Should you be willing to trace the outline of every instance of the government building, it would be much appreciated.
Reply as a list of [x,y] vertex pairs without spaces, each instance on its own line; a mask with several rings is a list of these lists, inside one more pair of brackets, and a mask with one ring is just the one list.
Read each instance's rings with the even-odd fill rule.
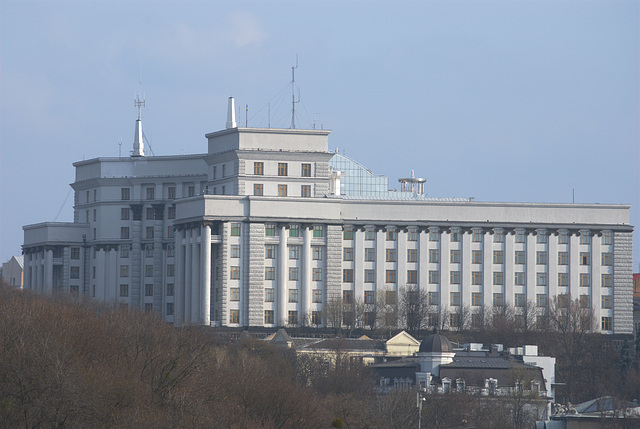
[[329,150],[329,131],[237,127],[231,98],[226,128],[206,135],[209,150],[201,155],[145,156],[141,120],[138,116],[132,156],[94,159],[75,162],[73,223],[48,222],[24,226],[24,288],[46,293],[71,293],[158,313],[169,323],[237,327],[326,326],[328,304],[360,302],[369,307],[362,323],[373,324],[376,305],[394,303],[405,286],[426,291],[434,315],[444,309],[468,308],[474,325],[488,309],[509,305],[517,314],[531,302],[542,315],[554,297],[573,299],[594,309],[598,329],[605,333],[632,334],[632,229],[628,205],[523,203],[493,203],[464,199],[429,199],[424,192],[424,180],[411,176],[400,180],[400,191],[389,191],[388,178],[377,175],[351,159]]

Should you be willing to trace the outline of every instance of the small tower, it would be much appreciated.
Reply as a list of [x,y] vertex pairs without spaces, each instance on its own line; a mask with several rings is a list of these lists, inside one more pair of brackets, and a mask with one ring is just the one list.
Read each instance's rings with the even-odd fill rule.
[[424,184],[427,180],[423,178],[416,178],[413,169],[411,171],[411,176],[408,178],[403,178],[399,179],[401,186],[401,192],[411,192],[417,195],[424,195]]
[[138,91],[136,98],[134,101],[134,105],[138,110],[138,116],[137,118],[135,132],[133,148],[132,157],[144,157],[144,145],[142,128],[141,117],[141,108],[145,106],[144,95],[142,101],[140,98],[140,91]]
[[226,126],[227,129],[236,128],[237,126],[235,118],[235,108],[234,99],[233,97],[229,97],[228,102],[228,110]]

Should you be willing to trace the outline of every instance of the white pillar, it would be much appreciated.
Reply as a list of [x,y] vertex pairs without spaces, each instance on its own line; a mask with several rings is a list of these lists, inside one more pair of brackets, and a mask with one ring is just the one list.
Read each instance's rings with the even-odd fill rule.
[[184,323],[191,323],[191,314],[192,276],[192,266],[191,262],[192,256],[192,248],[190,240],[191,240],[193,234],[191,229],[185,229],[185,250],[184,267],[185,271],[184,282]]
[[53,284],[53,249],[45,249],[44,268],[44,291],[47,293],[51,293]]
[[191,317],[190,319],[191,323],[198,323],[202,320],[200,312],[200,285],[201,287],[200,278],[200,261],[201,257],[199,251],[198,238],[197,234],[198,230],[194,228],[192,230],[192,242],[191,273],[192,277],[191,286]]
[[288,267],[287,260],[287,234],[288,232],[285,225],[281,225],[279,233],[280,241],[279,245],[278,268],[276,281],[277,287],[276,295],[277,303],[277,318],[276,322],[281,326],[287,325],[287,281],[288,277],[286,272]]
[[312,293],[311,288],[312,279],[311,254],[312,226],[304,226],[303,231],[302,267],[302,297],[301,304],[302,302],[301,317],[307,318],[310,323],[311,321],[311,316],[310,312],[311,304],[311,297]]
[[185,300],[184,293],[185,289],[184,274],[185,271],[184,266],[185,261],[183,243],[184,229],[177,229],[175,236],[175,256],[176,264],[175,269],[176,269],[174,281],[174,326],[180,326],[184,320],[184,304]]
[[201,254],[202,258],[201,263],[201,323],[206,326],[210,326],[211,291],[211,226],[206,224],[202,226],[201,243]]

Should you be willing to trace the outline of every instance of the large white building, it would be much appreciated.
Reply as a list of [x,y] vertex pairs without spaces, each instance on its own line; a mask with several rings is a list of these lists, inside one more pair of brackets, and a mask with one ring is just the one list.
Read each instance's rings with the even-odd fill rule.
[[403,178],[401,192],[388,192],[388,178],[374,175],[355,161],[328,151],[328,130],[237,128],[231,107],[226,129],[208,134],[208,153],[177,156],[144,156],[140,118],[136,123],[134,150],[130,157],[100,158],[76,162],[74,223],[46,223],[24,226],[24,289],[76,293],[157,312],[167,321],[222,326],[293,326],[304,323],[323,324],[323,307],[334,299],[357,300],[375,306],[378,295],[393,299],[401,287],[414,285],[426,290],[435,309],[468,307],[473,315],[482,309],[508,304],[517,310],[529,301],[543,309],[558,294],[593,306],[602,332],[632,334],[632,231],[628,205],[519,203],[488,203],[465,199],[428,199],[423,194],[424,179]]

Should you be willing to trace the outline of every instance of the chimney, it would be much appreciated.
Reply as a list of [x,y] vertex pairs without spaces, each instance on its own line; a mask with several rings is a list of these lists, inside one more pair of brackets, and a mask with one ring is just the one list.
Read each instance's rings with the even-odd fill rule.
[[235,119],[235,110],[234,99],[233,97],[229,97],[228,102],[228,110],[226,126],[227,129],[234,128],[238,127],[237,126]]

